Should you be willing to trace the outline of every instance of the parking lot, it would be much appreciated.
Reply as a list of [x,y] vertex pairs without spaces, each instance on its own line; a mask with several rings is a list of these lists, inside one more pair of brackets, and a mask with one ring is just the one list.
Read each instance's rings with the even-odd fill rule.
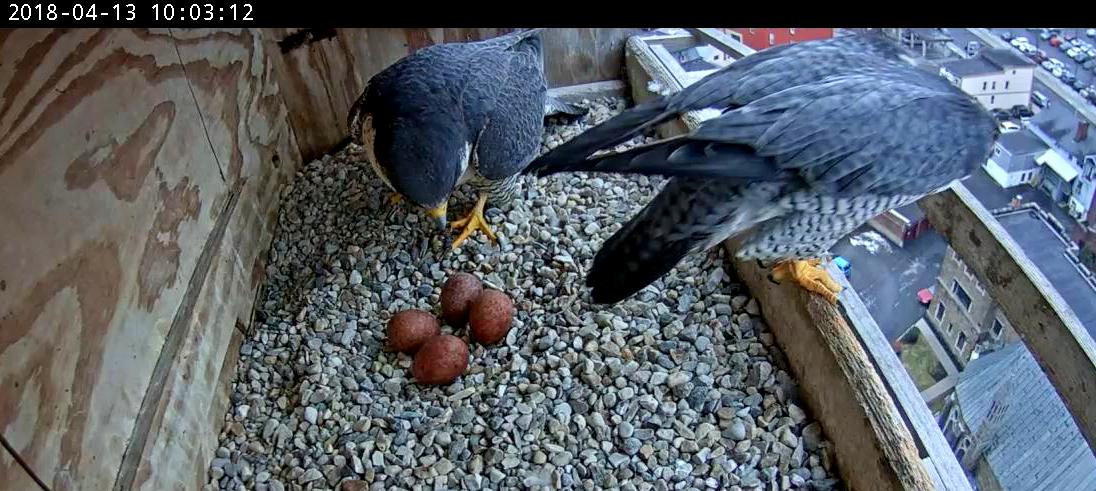
[[[1032,107],[1037,113],[1041,111],[1049,111],[1051,119],[1060,120],[1072,120],[1077,117],[1077,113],[1068,101],[1059,96],[1056,92],[1045,85],[1042,81],[1035,79],[1033,82],[1033,90],[1042,93],[1051,101],[1047,108]],[[980,41],[978,37],[966,29],[959,28],[941,29],[952,37],[955,43],[958,47],[962,47],[971,41]],[[1064,88],[1061,90],[1073,90]]]
[[[1082,86],[1088,87],[1096,83],[1096,61],[1096,57],[1092,57],[1085,54],[1081,55],[1080,61],[1069,57],[1063,46],[1068,46],[1069,41],[1079,40],[1086,46],[1092,47],[1096,53],[1096,36],[1088,36],[1089,29],[1071,28],[1062,28],[1055,30],[1058,34],[1047,39],[1043,39],[1042,29],[1024,28],[1015,29],[999,28],[989,30],[998,37],[1010,41],[1018,37],[1025,38],[1037,50],[1044,52],[1048,58],[1056,60],[1065,72],[1071,73]],[[1077,86],[1071,85],[1070,80],[1063,80],[1075,90],[1080,91]],[[1039,69],[1046,70],[1050,64],[1042,63]],[[1060,71],[1055,71],[1056,78]]]

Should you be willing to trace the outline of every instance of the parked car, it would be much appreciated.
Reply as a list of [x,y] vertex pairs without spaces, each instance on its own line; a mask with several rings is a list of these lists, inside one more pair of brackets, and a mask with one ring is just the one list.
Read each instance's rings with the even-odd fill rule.
[[1008,41],[1012,40],[1013,39],[1013,35],[1009,32],[1001,32],[1000,36],[1003,40]]
[[1091,28],[1086,30],[1086,35],[1089,37],[1096,37],[1096,29]]
[[1036,52],[1036,48],[1032,45],[1028,44],[1021,44],[1018,48],[1022,53],[1027,54],[1035,53]]
[[1040,33],[1039,38],[1045,41],[1050,39],[1054,36],[1048,30],[1044,30]]
[[1061,76],[1060,79],[1067,84],[1072,84],[1076,79],[1075,75],[1072,72],[1064,71]]
[[1060,48],[1062,44],[1062,42],[1061,38],[1052,36],[1049,40],[1049,44],[1053,47]]
[[993,109],[992,113],[996,119],[1000,122],[1011,120],[1012,116],[1010,112],[1003,109],[997,108],[998,109]]
[[1085,88],[1085,84],[1079,80],[1075,80],[1072,84],[1072,87],[1076,90],[1080,90],[1084,88]]
[[1076,38],[1074,34],[1070,33],[1068,33],[1063,36],[1066,41],[1072,41]]
[[934,287],[930,287],[919,290],[916,295],[920,304],[927,306],[932,302],[934,295]]
[[1012,107],[1010,113],[1012,117],[1019,118],[1028,118],[1034,116],[1034,112],[1026,105],[1017,105]]
[[1046,59],[1041,62],[1041,67],[1049,71],[1054,70],[1055,66],[1051,61],[1050,59]]
[[1057,78],[1061,78],[1063,74],[1063,72],[1061,68],[1056,66],[1054,66],[1051,70],[1052,75]]
[[1004,121],[1000,123],[1000,133],[1009,133],[1018,131],[1022,128],[1019,125],[1011,121]]
[[851,274],[851,263],[847,259],[842,256],[836,256],[834,259],[834,263],[842,272],[848,279]]
[[1038,91],[1033,91],[1031,99],[1037,105],[1043,108],[1049,107],[1049,98],[1044,94]]

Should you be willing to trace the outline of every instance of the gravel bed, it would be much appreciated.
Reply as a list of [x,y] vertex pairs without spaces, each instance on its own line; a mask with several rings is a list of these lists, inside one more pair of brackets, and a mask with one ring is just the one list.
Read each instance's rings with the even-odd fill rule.
[[[523,197],[486,213],[501,242],[494,246],[479,232],[453,255],[420,215],[404,207],[386,212],[388,191],[351,149],[305,165],[282,193],[282,204],[252,333],[242,346],[224,429],[209,469],[207,489],[303,490],[426,489],[838,489],[831,445],[805,411],[757,304],[725,270],[721,253],[695,256],[631,299],[604,310],[589,307],[582,277],[598,246],[656,193],[659,179],[571,175],[524,181]],[[518,311],[506,341],[487,348],[470,342],[472,359],[467,372],[450,387],[421,387],[410,381],[410,358],[383,350],[385,323],[393,313],[411,307],[437,312],[441,284],[454,271],[472,272],[513,297]],[[553,146],[620,111],[625,101],[606,99],[589,103],[592,112],[580,122],[551,124],[544,145]],[[474,197],[462,193],[450,206],[453,219],[470,208]]]

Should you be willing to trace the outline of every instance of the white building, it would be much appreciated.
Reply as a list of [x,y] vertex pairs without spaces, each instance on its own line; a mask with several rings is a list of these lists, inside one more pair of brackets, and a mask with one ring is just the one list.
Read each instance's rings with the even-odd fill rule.
[[969,94],[973,95],[988,109],[1009,109],[1018,105],[1029,106],[1036,65],[1011,49],[986,49],[974,57],[955,61],[942,65],[940,69],[940,75]]

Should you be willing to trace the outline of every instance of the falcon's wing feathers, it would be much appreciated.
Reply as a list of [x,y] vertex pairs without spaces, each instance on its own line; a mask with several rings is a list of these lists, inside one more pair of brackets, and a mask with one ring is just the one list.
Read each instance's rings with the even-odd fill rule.
[[[954,166],[953,159],[971,159],[978,151],[967,147],[967,138],[989,130],[982,115],[965,99],[965,95],[895,80],[880,80],[879,76],[853,75],[831,77],[816,83],[797,86],[767,96],[707,121],[691,134],[625,151],[552,166],[551,171],[589,171],[766,180],[804,179],[805,183],[822,191],[836,193],[890,192],[898,185],[910,185],[910,173],[928,180],[911,184],[917,188],[933,189],[961,175],[970,165]],[[941,126],[926,123],[940,119],[954,121],[955,125]]]

